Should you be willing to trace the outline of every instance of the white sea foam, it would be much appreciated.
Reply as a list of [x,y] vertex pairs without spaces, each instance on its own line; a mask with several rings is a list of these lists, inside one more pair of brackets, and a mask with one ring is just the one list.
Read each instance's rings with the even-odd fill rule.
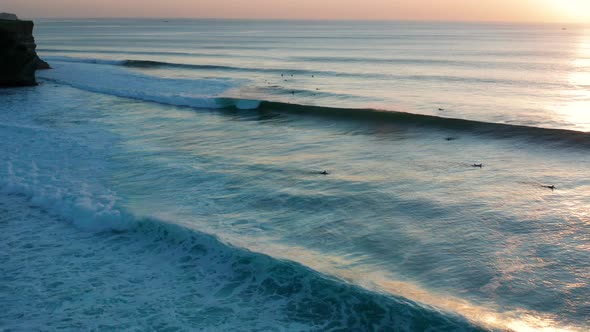
[[0,193],[6,195],[19,195],[27,197],[30,204],[69,221],[84,229],[94,231],[129,229],[131,220],[116,206],[119,199],[115,193],[102,185],[99,179],[102,175],[105,166],[103,149],[112,143],[108,133],[95,131],[91,126],[82,131],[75,128],[68,129],[67,121],[86,121],[92,114],[70,112],[70,119],[58,119],[53,117],[54,113],[69,104],[56,96],[43,96],[29,95],[28,99],[34,102],[39,98],[44,98],[45,102],[42,107],[28,107],[29,102],[21,103],[18,96],[5,98],[5,108],[0,118],[0,139],[2,146],[0,153]]
[[260,101],[240,100],[220,99],[224,93],[239,86],[244,81],[224,79],[176,79],[148,76],[121,66],[110,66],[114,64],[122,64],[122,61],[66,58],[51,58],[54,69],[38,73],[40,78],[65,84],[88,91],[141,100],[177,106],[199,108],[210,108],[235,107],[239,109],[250,109],[258,107]]
[[33,161],[29,174],[22,176],[16,175],[11,162],[6,163],[6,173],[0,181],[0,191],[4,194],[18,194],[28,197],[31,205],[40,208],[69,221],[83,229],[93,231],[116,230],[127,230],[131,225],[131,219],[123,214],[116,206],[117,198],[115,194],[107,192],[97,195],[88,188],[89,186],[83,183],[78,183],[78,190],[72,190],[62,180],[55,184],[50,180],[56,180],[55,176],[41,176]]

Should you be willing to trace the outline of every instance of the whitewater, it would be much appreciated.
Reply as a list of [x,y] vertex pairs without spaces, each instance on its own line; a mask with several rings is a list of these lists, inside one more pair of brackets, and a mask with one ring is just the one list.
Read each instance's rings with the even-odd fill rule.
[[8,330],[343,331],[585,331],[590,324],[590,181],[588,174],[590,139],[590,43],[588,27],[543,26],[391,22],[174,21],[150,20],[40,21],[35,28],[40,53],[54,69],[38,73],[39,87],[0,90],[0,328]]

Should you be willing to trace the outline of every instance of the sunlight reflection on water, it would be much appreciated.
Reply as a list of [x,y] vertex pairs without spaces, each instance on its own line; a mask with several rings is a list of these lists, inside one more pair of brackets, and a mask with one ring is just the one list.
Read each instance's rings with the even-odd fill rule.
[[569,83],[577,89],[564,91],[561,93],[566,99],[563,105],[559,106],[559,111],[567,121],[573,123],[581,130],[590,131],[590,41],[590,36],[587,31],[581,38],[578,54],[578,58],[573,61],[574,69],[569,73],[568,78]]

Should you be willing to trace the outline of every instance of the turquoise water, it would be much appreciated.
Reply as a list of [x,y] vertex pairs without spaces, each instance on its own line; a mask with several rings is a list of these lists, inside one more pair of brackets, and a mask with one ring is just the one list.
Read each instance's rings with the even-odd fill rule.
[[39,51],[55,69],[39,73],[40,87],[0,91],[0,155],[1,277],[0,328],[19,330],[47,329],[264,330],[349,330],[454,331],[458,330],[583,331],[590,325],[590,231],[589,226],[590,30],[580,27],[414,23],[102,20],[94,21],[39,21],[35,30]]

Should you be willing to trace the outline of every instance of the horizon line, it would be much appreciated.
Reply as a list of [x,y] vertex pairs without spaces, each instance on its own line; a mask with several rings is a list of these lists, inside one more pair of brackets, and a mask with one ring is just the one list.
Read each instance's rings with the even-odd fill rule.
[[154,16],[144,17],[107,16],[89,17],[69,17],[65,16],[41,17],[18,17],[22,20],[106,20],[110,19],[115,20],[124,20],[128,19],[139,20],[190,20],[245,21],[291,21],[295,22],[300,21],[311,21],[316,22],[320,21],[337,22],[403,22],[426,23],[473,23],[496,24],[520,24],[524,25],[529,24],[538,24],[573,25],[588,26],[590,23],[581,21],[564,22],[560,21],[520,21],[498,20],[456,20],[416,19],[407,19],[401,18],[381,19],[359,18],[264,18],[249,18],[227,17],[158,17]]

